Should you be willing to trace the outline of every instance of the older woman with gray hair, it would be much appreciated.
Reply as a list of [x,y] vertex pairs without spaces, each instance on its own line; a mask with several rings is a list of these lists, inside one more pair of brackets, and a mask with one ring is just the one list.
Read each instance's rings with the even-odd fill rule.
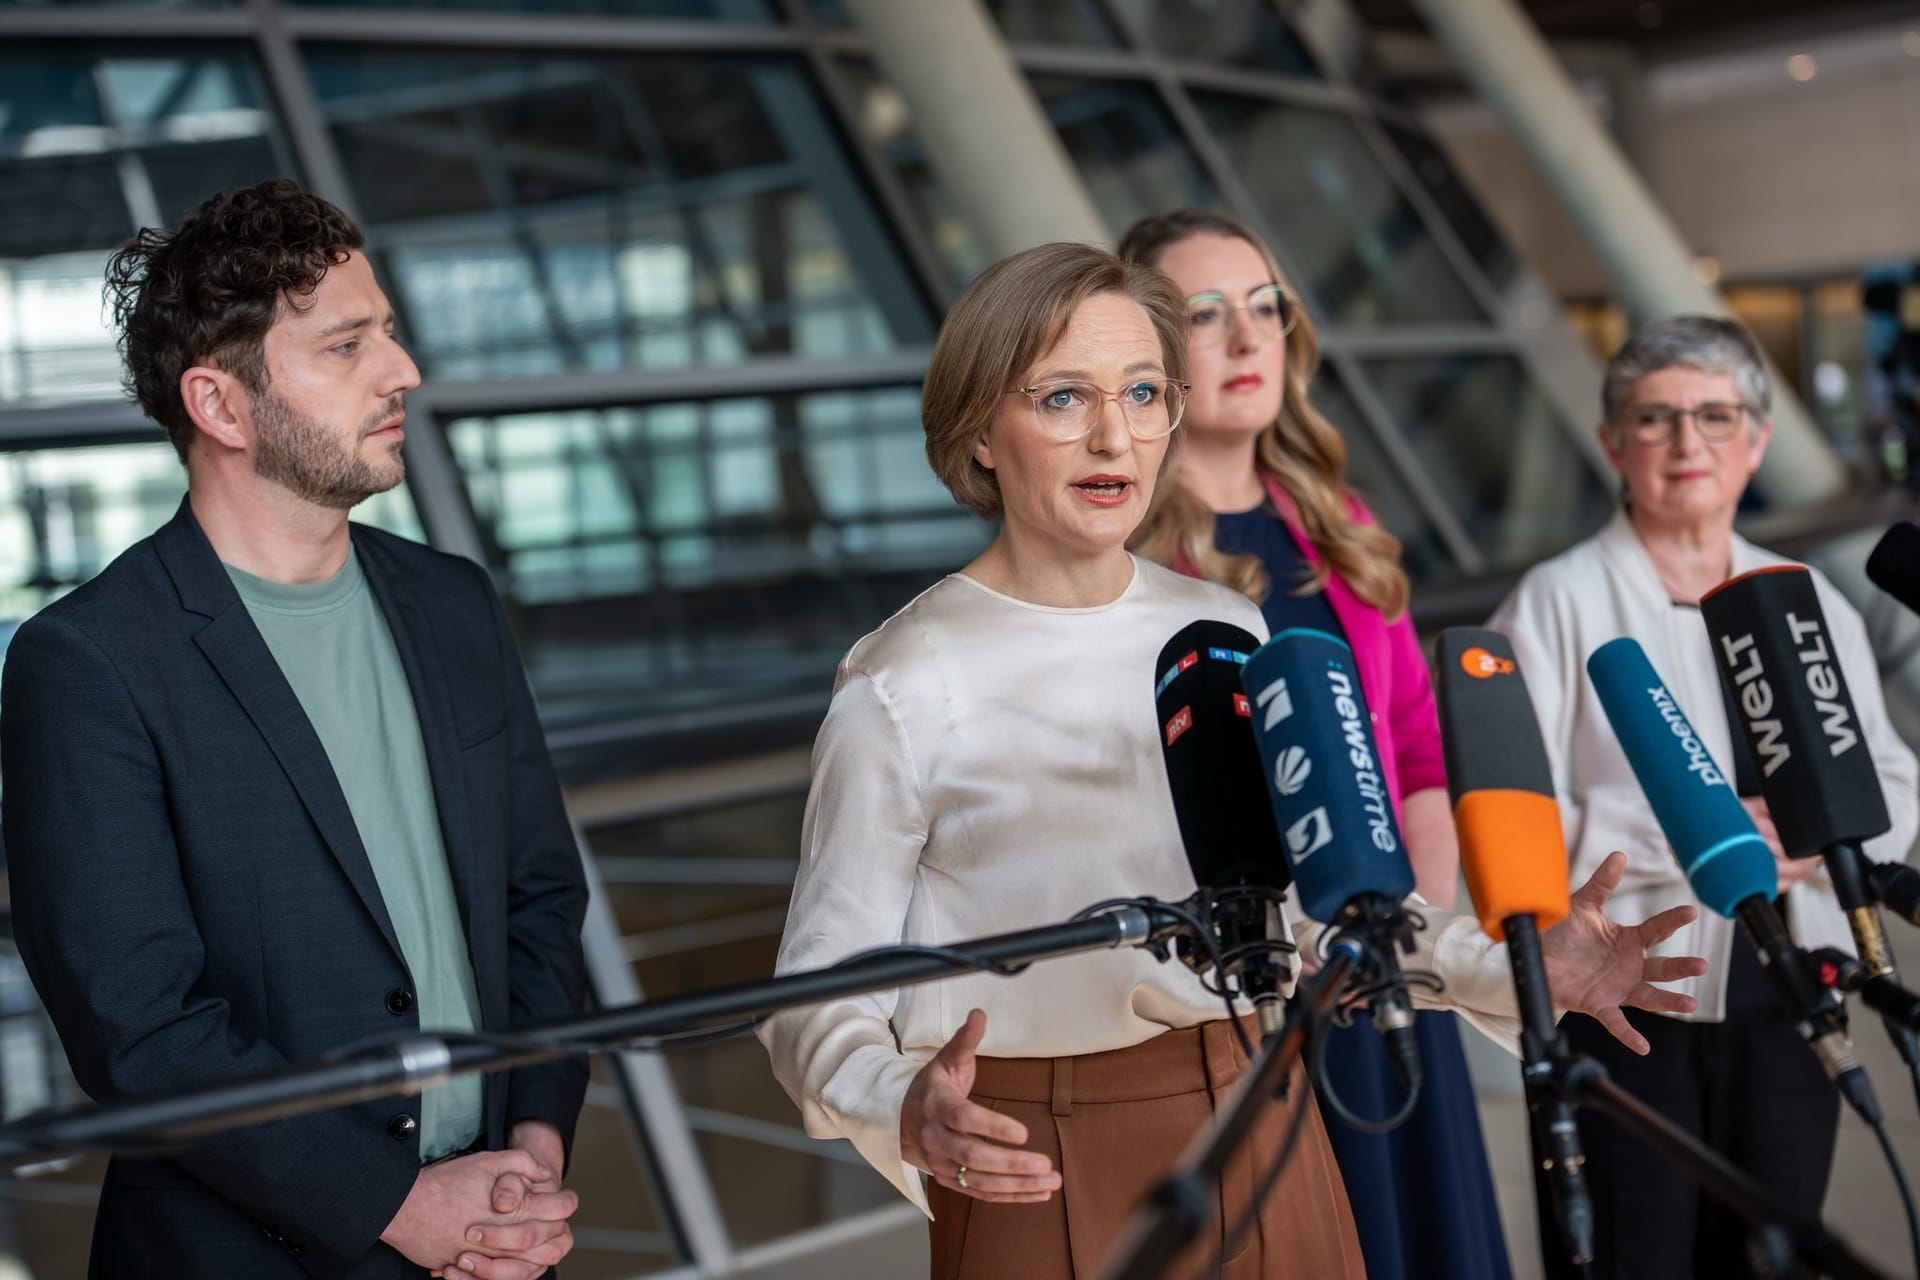
[[[1785,561],[1733,533],[1735,508],[1765,454],[1771,432],[1769,379],[1751,337],[1732,320],[1684,315],[1644,326],[1627,341],[1606,368],[1599,439],[1622,481],[1623,508],[1601,532],[1528,573],[1490,623],[1513,638],[1553,761],[1576,884],[1613,850],[1624,850],[1629,864],[1617,896],[1633,912],[1650,914],[1693,897],[1584,673],[1585,658],[1602,643],[1623,635],[1638,640],[1731,777],[1761,833],[1775,846],[1782,907],[1800,944],[1853,949],[1847,924],[1819,862],[1782,857],[1749,749],[1733,723],[1698,605],[1701,596],[1731,576]],[[1732,921],[1706,912],[1670,940],[1670,949],[1708,959],[1708,973],[1675,986],[1698,998],[1692,1014],[1627,1013],[1654,1051],[1637,1057],[1584,1014],[1562,1021],[1573,1047],[1602,1061],[1620,1083],[1716,1147],[1802,1213],[1817,1213],[1824,1197],[1837,1132],[1838,1098],[1785,1012],[1775,1005],[1751,948],[1735,939]],[[1594,1276],[1655,1280],[1749,1275],[1743,1225],[1701,1197],[1678,1170],[1589,1112],[1581,1120],[1598,1228]],[[1877,858],[1904,858],[1917,831],[1916,759],[1889,724],[1875,662],[1858,612],[1816,571],[1815,582],[1894,821],[1891,831],[1866,845]]]

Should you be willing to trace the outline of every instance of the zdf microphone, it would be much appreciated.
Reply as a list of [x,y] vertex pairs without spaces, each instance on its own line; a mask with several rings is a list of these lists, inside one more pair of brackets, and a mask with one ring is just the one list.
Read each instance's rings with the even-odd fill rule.
[[1372,1021],[1383,1033],[1401,1080],[1411,1090],[1421,1078],[1410,1004],[1395,948],[1411,950],[1411,925],[1402,903],[1416,885],[1371,729],[1371,719],[1350,646],[1322,631],[1294,628],[1281,633],[1251,655],[1242,673],[1267,790],[1300,906],[1308,916],[1334,928],[1334,946],[1349,945],[1379,991],[1371,1000]]
[[1610,724],[1657,819],[1699,900],[1717,913],[1738,920],[1757,951],[1767,976],[1829,1076],[1852,1106],[1873,1125],[1882,1115],[1865,1073],[1853,1056],[1843,1013],[1833,995],[1820,987],[1772,905],[1777,881],[1772,851],[1760,837],[1721,770],[1636,640],[1620,638],[1601,646],[1588,658],[1587,670]]
[[1570,911],[1569,860],[1548,756],[1524,679],[1507,637],[1489,629],[1456,627],[1439,636],[1436,688],[1446,769],[1464,873],[1481,926],[1493,939],[1506,941],[1521,1018],[1522,1075],[1534,1128],[1535,1158],[1549,1172],[1553,1206],[1571,1262],[1586,1265],[1594,1255],[1594,1212],[1583,1174],[1584,1157],[1572,1106],[1559,1086],[1557,1066],[1569,1053],[1557,1026],[1541,953],[1540,932],[1563,920]]
[[[1181,629],[1161,650],[1155,669],[1155,704],[1165,765],[1182,842],[1197,885],[1203,890],[1203,912],[1221,947],[1221,982],[1234,977],[1253,1001],[1264,1033],[1277,1030],[1283,1018],[1281,994],[1292,977],[1280,906],[1290,879],[1274,824],[1251,727],[1251,707],[1241,685],[1240,668],[1259,643],[1253,634],[1225,622],[1201,619]],[[1205,952],[1182,948],[1182,959],[1197,969],[1206,963]]]

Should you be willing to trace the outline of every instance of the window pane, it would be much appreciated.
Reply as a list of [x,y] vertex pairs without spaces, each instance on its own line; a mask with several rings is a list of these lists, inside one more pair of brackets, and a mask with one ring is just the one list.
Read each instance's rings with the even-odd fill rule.
[[[1041,43],[1074,44],[1112,47],[1118,42],[1109,24],[1101,13],[1098,0],[984,0],[985,6],[996,21],[1004,38],[1010,43]],[[810,7],[816,21],[828,26],[847,27],[854,25],[841,0],[810,0]]]
[[1195,93],[1195,99],[1280,241],[1279,245],[1326,317],[1339,324],[1365,327],[1393,324],[1485,321],[1485,315],[1353,123],[1336,113],[1218,94]]
[[448,437],[506,593],[524,607],[526,655],[546,718],[552,725],[747,703],[795,694],[826,696],[834,664],[848,646],[941,572],[960,566],[986,544],[989,526],[955,504],[927,466],[915,387],[459,420],[448,424]]
[[1877,465],[1865,419],[1865,385],[1868,380],[1867,321],[1862,295],[1862,282],[1855,279],[1826,281],[1813,288],[1813,329],[1816,361],[1811,377],[1811,405],[1830,439],[1848,461]]
[[1611,512],[1610,496],[1565,427],[1513,358],[1475,356],[1367,362],[1368,380],[1442,495],[1453,505],[1467,529],[1496,568],[1523,565],[1573,543],[1602,524]]
[[36,49],[14,44],[0,58],[0,274],[0,403],[117,398],[119,394],[119,361],[102,314],[103,267],[108,254],[140,226],[173,224],[210,193],[294,171],[250,61],[239,57],[150,58],[89,56],[56,46]]
[[1166,57],[1199,60],[1297,76],[1317,75],[1313,60],[1274,10],[1273,0],[1112,0],[1116,7],[1139,23],[1148,50]]
[[1336,372],[1325,367],[1315,376],[1310,397],[1315,407],[1339,430],[1348,452],[1346,475],[1348,485],[1366,502],[1381,525],[1401,540],[1403,564],[1409,575],[1416,578],[1451,567],[1452,559],[1427,518],[1400,481]]
[[770,22],[776,19],[767,0],[291,0],[298,4],[339,7],[479,10],[536,13],[599,13],[672,20],[714,20],[748,22]]
[[760,355],[847,356],[930,342],[933,332],[925,301],[905,274],[805,75],[788,61],[677,55],[623,59],[445,58],[369,51],[311,56],[313,79],[416,353],[432,377],[485,377],[566,370],[734,364]]
[[1505,290],[1519,271],[1519,260],[1486,215],[1478,198],[1464,184],[1444,149],[1428,134],[1383,121],[1383,127],[1466,250],[1496,290]]

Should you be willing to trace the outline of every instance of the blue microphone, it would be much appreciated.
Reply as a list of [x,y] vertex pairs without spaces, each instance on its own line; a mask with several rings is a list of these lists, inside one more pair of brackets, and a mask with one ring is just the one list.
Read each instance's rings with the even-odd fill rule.
[[1307,916],[1337,929],[1330,946],[1353,951],[1364,983],[1380,986],[1370,1003],[1373,1021],[1384,1036],[1403,1086],[1415,1090],[1421,1077],[1411,1006],[1395,949],[1412,950],[1411,924],[1402,903],[1416,886],[1371,728],[1372,722],[1350,646],[1322,631],[1296,628],[1283,631],[1251,655],[1240,672],[1268,789],[1295,892]]
[[1599,647],[1588,659],[1587,668],[1602,707],[1666,837],[1701,903],[1720,915],[1737,919],[1757,950],[1767,976],[1825,1070],[1847,1100],[1869,1124],[1880,1124],[1880,1110],[1867,1076],[1852,1054],[1843,1008],[1815,979],[1804,952],[1793,942],[1772,902],[1778,888],[1774,857],[1685,714],[1636,641],[1622,637]]

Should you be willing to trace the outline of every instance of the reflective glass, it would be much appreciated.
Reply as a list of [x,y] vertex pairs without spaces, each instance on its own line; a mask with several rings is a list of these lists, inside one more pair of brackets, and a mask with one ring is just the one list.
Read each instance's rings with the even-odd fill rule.
[[[1073,44],[1111,47],[1119,43],[1097,0],[983,0],[1008,43],[1040,43]],[[816,21],[828,26],[845,27],[853,24],[841,0],[809,0],[809,7]]]
[[1480,201],[1463,182],[1443,147],[1427,133],[1384,122],[1382,126],[1468,253],[1496,290],[1504,290],[1519,272],[1519,260],[1484,211]]
[[356,194],[388,286],[430,377],[487,377],[572,370],[723,365],[774,354],[832,358],[930,342],[933,331],[925,300],[903,270],[800,66],[781,60],[656,54],[615,60],[423,55],[395,50],[310,55],[313,81]]
[[1349,326],[1485,321],[1486,316],[1352,121],[1337,113],[1222,94],[1196,92],[1193,96],[1280,242],[1275,246],[1303,279],[1294,282],[1311,296],[1321,317]]
[[[129,546],[171,520],[185,492],[185,473],[173,449],[155,428],[155,440],[147,442],[0,453],[0,641],[11,634],[12,628],[50,601],[92,577]],[[354,518],[418,540],[421,536],[417,514],[404,486],[369,500],[354,511]]]
[[1146,49],[1165,57],[1197,60],[1299,76],[1318,74],[1311,56],[1275,11],[1273,0],[1111,0],[1115,7],[1133,19],[1139,27]]
[[1366,502],[1381,525],[1401,540],[1403,565],[1410,576],[1416,579],[1451,567],[1452,559],[1421,508],[1404,486],[1336,371],[1323,366],[1312,383],[1309,397],[1316,408],[1338,429],[1347,449],[1346,483]]
[[986,544],[989,526],[956,505],[928,468],[915,387],[463,419],[448,424],[448,437],[506,592],[528,609],[527,655],[546,718],[553,724],[753,702],[796,692],[825,695],[834,665],[847,646],[934,576],[962,564]]
[[1495,568],[1522,566],[1571,544],[1600,526],[1612,512],[1611,496],[1569,432],[1517,361],[1507,356],[1366,361],[1367,381],[1414,450],[1422,467]]
[[290,0],[294,3],[326,7],[476,10],[524,13],[591,13],[672,20],[713,20],[747,22],[772,22],[776,17],[767,0]]
[[57,47],[8,46],[0,55],[0,403],[117,398],[120,364],[102,313],[103,267],[109,253],[141,226],[170,225],[215,191],[295,171],[251,61],[238,56],[104,57]]

